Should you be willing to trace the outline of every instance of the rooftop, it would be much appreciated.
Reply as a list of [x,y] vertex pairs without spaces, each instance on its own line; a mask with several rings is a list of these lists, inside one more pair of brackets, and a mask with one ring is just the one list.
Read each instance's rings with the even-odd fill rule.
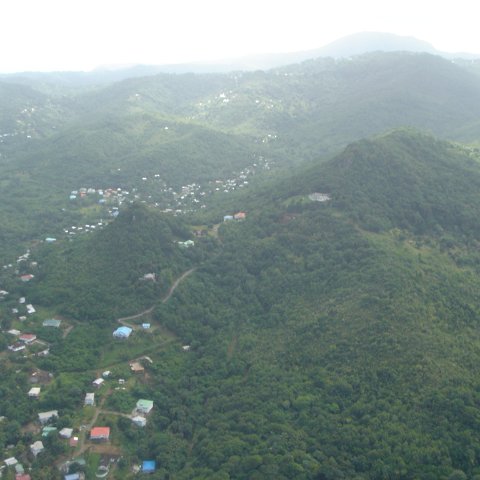
[[154,472],[156,468],[156,462],[153,460],[147,460],[142,462],[142,472],[145,473]]
[[90,438],[108,438],[110,434],[110,427],[94,427],[90,432]]
[[132,332],[132,328],[124,326],[118,328],[113,332],[113,336],[117,337],[121,337],[128,338]]
[[47,319],[43,321],[42,325],[45,327],[52,327],[59,328],[61,323],[61,320],[55,319]]

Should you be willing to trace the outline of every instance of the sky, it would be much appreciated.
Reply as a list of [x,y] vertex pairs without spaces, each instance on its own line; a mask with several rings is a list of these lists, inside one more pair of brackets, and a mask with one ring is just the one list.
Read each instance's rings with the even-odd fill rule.
[[441,1],[405,0],[393,2],[389,0],[198,0],[2,0],[0,12],[0,72],[79,70],[88,71],[100,66],[112,65],[148,64],[153,65],[195,62],[208,62],[260,53],[281,53],[319,48],[343,36],[364,31],[376,31],[416,37],[443,51],[480,53],[480,40],[476,3],[471,0]]

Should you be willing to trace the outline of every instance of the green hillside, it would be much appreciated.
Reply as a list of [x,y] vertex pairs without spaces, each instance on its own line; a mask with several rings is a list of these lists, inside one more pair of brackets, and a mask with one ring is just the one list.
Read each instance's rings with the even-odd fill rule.
[[[80,238],[72,242],[66,242],[61,246],[46,245],[37,252],[36,258],[40,265],[36,280],[28,290],[29,297],[33,302],[54,307],[62,314],[82,320],[90,320],[104,322],[118,316],[133,314],[149,307],[165,294],[174,279],[192,264],[192,257],[181,252],[176,241],[188,239],[191,232],[176,219],[153,212],[149,213],[146,208],[140,205],[133,205],[119,215],[117,220],[94,234],[89,238]],[[156,281],[144,281],[143,276],[149,273],[155,273]]]
[[480,233],[477,219],[480,203],[477,192],[480,186],[478,174],[480,155],[477,149],[463,147],[438,140],[428,135],[409,130],[397,130],[371,140],[364,140],[350,145],[340,154],[329,161],[321,168],[313,166],[285,181],[280,188],[275,187],[279,196],[307,194],[311,192],[326,192],[332,197],[331,204],[364,228],[376,231],[384,231],[395,227],[408,230],[416,234],[442,235],[447,234],[476,238]]
[[[39,479],[57,480],[62,459],[85,457],[87,478],[94,477],[99,465],[121,457],[111,466],[110,479],[134,479],[133,468],[147,458],[157,461],[157,471],[150,478],[195,480],[480,479],[480,332],[480,231],[479,222],[480,152],[480,84],[475,72],[431,54],[373,53],[342,60],[323,58],[273,70],[210,75],[157,75],[107,83],[63,75],[58,85],[49,77],[23,79],[23,85],[0,81],[0,373],[0,446],[6,458],[15,456]],[[56,408],[56,428],[72,427],[80,442],[75,449],[55,434],[42,438],[36,415]],[[143,428],[132,424],[132,412],[138,399],[153,399],[154,407]],[[87,437],[92,426],[110,426],[112,435],[106,445],[97,445]],[[92,381],[105,373],[105,385],[99,388],[95,406],[84,406],[84,396],[93,390]],[[39,401],[27,398],[33,372],[43,378]],[[43,438],[46,451],[33,459],[28,446]],[[129,339],[114,338],[112,332],[121,324],[133,329]],[[245,211],[247,219],[223,221],[224,216]],[[46,319],[60,319],[58,327],[43,325]]]
[[[161,74],[87,86],[61,75],[55,85],[55,76],[31,76],[28,81],[13,76],[10,80],[25,81],[28,85],[7,83],[8,77],[0,84],[2,137],[0,144],[0,219],[3,226],[0,259],[19,251],[15,247],[45,234],[58,234],[58,229],[80,217],[79,212],[71,213],[64,201],[69,190],[76,190],[82,186],[136,188],[143,177],[159,175],[167,188],[231,177],[263,157],[278,167],[291,167],[337,151],[351,141],[399,126],[413,126],[447,139],[474,142],[479,140],[480,92],[478,77],[461,66],[430,54],[398,53],[367,54],[343,60],[322,58],[269,71],[175,75]],[[61,208],[68,212],[62,226]]]
[[[250,217],[244,224],[226,225],[220,229],[223,251],[185,285],[171,304],[157,312],[158,318],[195,348],[195,357],[182,371],[180,379],[170,374],[172,385],[158,384],[157,402],[176,413],[167,431],[193,443],[193,448],[185,446],[181,477],[207,478],[221,471],[225,478],[447,478],[459,469],[471,476],[480,473],[476,435],[478,416],[479,303],[476,295],[479,285],[478,272],[457,261],[458,249],[478,260],[475,244],[479,234],[468,225],[451,225],[448,216],[443,225],[457,240],[469,238],[469,245],[447,245],[424,233],[432,228],[427,217],[417,237],[418,225],[399,230],[405,218],[430,205],[429,197],[417,204],[408,203],[409,190],[396,197],[401,207],[393,212],[378,193],[411,180],[407,167],[412,165],[412,144],[416,144],[416,181],[430,186],[429,194],[440,198],[446,185],[429,181],[458,175],[464,189],[450,192],[450,203],[460,211],[479,181],[479,166],[450,146],[415,133],[396,132],[382,139],[352,145],[329,164],[317,168],[318,176],[349,177],[344,168],[354,150],[364,168],[379,169],[374,190],[366,177],[356,173],[333,193],[331,203],[307,202],[292,212],[280,205]],[[384,227],[380,233],[367,232],[347,204],[335,203],[335,197],[348,194],[352,186],[365,197],[366,206],[390,220],[394,229]],[[156,455],[168,471],[179,466],[161,454]],[[182,421],[177,418],[179,389],[184,394]],[[162,449],[144,444],[142,453],[152,455]],[[433,159],[422,157],[435,144]],[[396,146],[387,157],[385,145]],[[311,181],[313,169],[303,180]],[[392,176],[381,176],[387,168]]]
[[266,72],[245,73],[235,77],[236,85],[207,98],[195,106],[195,118],[223,129],[233,129],[260,134],[274,134],[278,137],[273,146],[284,148],[292,155],[291,161],[307,156],[314,157],[320,152],[330,152],[351,141],[396,127],[409,126],[428,130],[437,135],[450,139],[469,141],[478,138],[478,129],[470,129],[471,125],[476,125],[480,108],[480,86],[477,76],[445,59],[427,54],[398,52],[366,54],[343,60],[321,58]]
[[[478,229],[474,217],[480,170],[475,152],[411,130],[402,130],[352,144],[329,161],[307,167],[291,179],[276,180],[245,197],[246,220],[225,222],[207,236],[196,238],[194,248],[181,250],[172,241],[189,238],[188,225],[139,206],[130,207],[105,229],[83,239],[46,246],[36,252],[40,272],[22,291],[37,305],[69,315],[78,323],[66,341],[55,340],[51,357],[39,362],[58,373],[111,367],[123,372],[121,361],[148,353],[151,362],[145,365],[148,375],[129,380],[126,391],[109,390],[101,420],[113,428],[112,444],[121,449],[125,459],[113,478],[130,478],[129,464],[148,458],[157,460],[156,478],[201,479],[434,479],[475,478],[480,475],[479,404],[480,330]],[[165,337],[138,333],[121,348],[110,339],[114,316],[137,312],[154,303],[151,322]],[[145,430],[110,412],[126,412],[137,396],[155,401]],[[58,406],[71,419],[81,403],[68,395],[70,383],[55,384],[42,407]],[[174,279],[195,266],[196,270],[180,283],[169,301],[161,301]],[[145,286],[138,278],[147,271],[159,272],[159,284]],[[71,390],[85,387],[78,373],[70,373]],[[307,195],[316,192],[330,195],[330,201],[311,201]],[[66,401],[58,400],[59,389],[65,389]],[[84,328],[97,333],[86,338]]]

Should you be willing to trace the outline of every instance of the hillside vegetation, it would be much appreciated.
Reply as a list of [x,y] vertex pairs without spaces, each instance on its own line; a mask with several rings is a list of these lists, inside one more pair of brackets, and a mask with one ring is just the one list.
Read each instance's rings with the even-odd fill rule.
[[[58,235],[60,224],[58,211],[68,206],[60,199],[82,186],[136,188],[143,178],[157,173],[168,187],[178,188],[183,185],[226,178],[263,158],[278,167],[288,167],[332,153],[354,140],[400,126],[414,126],[444,138],[472,142],[479,140],[480,88],[477,76],[458,64],[427,54],[394,52],[367,54],[341,60],[322,58],[268,71],[173,75],[165,74],[132,78],[110,84],[100,73],[98,83],[71,75],[4,76],[1,83],[0,154],[2,244],[0,259],[18,251],[14,244],[19,240],[23,244],[43,234]],[[69,211],[63,227],[79,216]]]
[[[98,338],[82,339],[84,351],[100,351],[99,338],[105,338],[99,329],[116,325],[111,316],[142,309],[163,292],[177,275],[194,265],[197,269],[165,304],[157,297],[152,322],[176,337],[171,347],[147,348],[153,363],[148,365],[148,379],[125,393],[113,393],[108,403],[119,410],[133,393],[153,400],[155,407],[144,431],[118,417],[106,417],[115,432],[112,442],[122,447],[127,462],[147,458],[156,459],[158,468],[154,478],[205,479],[433,479],[474,478],[480,474],[480,443],[478,439],[480,332],[478,228],[475,218],[480,168],[475,152],[411,130],[402,130],[352,144],[329,161],[308,166],[291,179],[277,180],[248,195],[247,220],[220,224],[217,241],[212,235],[197,239],[192,249],[180,250],[171,240],[188,238],[187,226],[134,204],[107,228],[81,241],[46,247],[37,253],[41,271],[24,291],[39,304],[60,309],[98,333]],[[58,371],[74,369],[60,342],[42,364]],[[145,286],[138,277],[148,270],[160,271],[160,284]],[[329,194],[330,201],[310,201],[307,194],[315,192]],[[90,359],[90,369],[104,364],[104,353]],[[118,472],[118,478],[128,478],[128,467]],[[76,407],[72,399],[66,412]]]

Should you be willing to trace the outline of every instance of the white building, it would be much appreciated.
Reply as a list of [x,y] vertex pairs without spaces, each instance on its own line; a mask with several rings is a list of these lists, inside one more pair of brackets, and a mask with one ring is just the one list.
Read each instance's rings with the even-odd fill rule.
[[58,413],[57,409],[52,411],[42,412],[38,413],[38,417],[40,422],[43,424],[45,424],[52,420],[56,418],[58,418]]
[[32,453],[35,457],[44,450],[44,447],[42,442],[38,440],[31,445],[30,444],[30,449]]
[[102,378],[98,378],[96,379],[91,383],[98,388],[106,381]]
[[59,436],[63,438],[70,439],[73,433],[73,429],[71,428],[64,428],[60,430],[59,435]]
[[40,387],[33,387],[29,390],[28,395],[30,397],[35,398],[39,398],[40,393],[41,389]]
[[93,393],[86,393],[84,404],[93,406],[95,403],[95,394]]
[[146,418],[139,415],[132,417],[132,422],[136,425],[140,427],[145,427],[147,422]]

